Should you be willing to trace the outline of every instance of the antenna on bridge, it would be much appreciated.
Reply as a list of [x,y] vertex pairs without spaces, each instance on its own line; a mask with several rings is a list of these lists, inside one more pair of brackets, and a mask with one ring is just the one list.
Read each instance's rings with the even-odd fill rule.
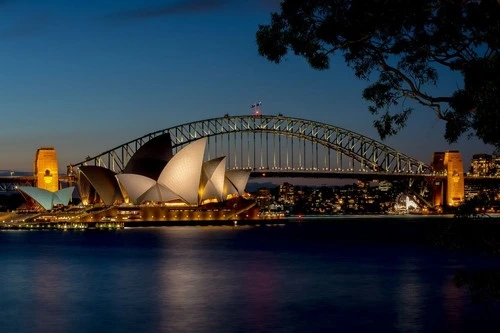
[[261,114],[260,107],[262,104],[262,102],[260,101],[251,105],[251,109],[253,110],[253,115],[256,116],[260,116]]

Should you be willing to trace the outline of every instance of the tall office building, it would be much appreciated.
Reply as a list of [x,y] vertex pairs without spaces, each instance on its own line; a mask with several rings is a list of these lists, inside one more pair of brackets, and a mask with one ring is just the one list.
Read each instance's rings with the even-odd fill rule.
[[476,176],[487,176],[492,175],[495,168],[494,160],[492,155],[486,154],[475,154],[472,159],[470,169],[471,175]]
[[53,192],[59,191],[58,168],[58,163],[56,154],[56,150],[52,147],[42,147],[37,150],[35,158],[34,167],[34,175],[36,179],[36,187]]
[[295,202],[295,186],[287,182],[286,182],[279,186],[280,197],[279,200],[284,203],[287,204],[294,204]]

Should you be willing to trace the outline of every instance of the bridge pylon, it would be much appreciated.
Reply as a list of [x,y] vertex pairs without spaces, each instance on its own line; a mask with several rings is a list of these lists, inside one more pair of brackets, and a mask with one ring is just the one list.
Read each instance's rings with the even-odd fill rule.
[[436,177],[433,181],[432,188],[434,206],[441,206],[456,207],[462,203],[465,197],[463,164],[461,154],[459,151],[453,150],[454,151],[438,152],[434,152],[432,163],[433,170],[438,174],[443,175],[440,177]]
[[40,147],[36,152],[34,164],[34,169],[35,183],[36,187],[50,191],[55,192],[59,190],[58,165],[56,151],[54,147]]

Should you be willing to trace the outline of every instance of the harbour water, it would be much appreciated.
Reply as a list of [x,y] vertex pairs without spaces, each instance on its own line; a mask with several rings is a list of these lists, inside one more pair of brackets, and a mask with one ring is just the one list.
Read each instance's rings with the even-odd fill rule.
[[455,286],[454,277],[459,270],[500,269],[499,258],[470,251],[451,251],[423,242],[401,242],[390,240],[343,238],[341,229],[316,226],[306,227],[294,224],[289,226],[231,227],[177,227],[135,228],[111,231],[0,231],[0,332],[335,332],[497,332],[500,325],[500,303],[493,301],[473,301],[467,289]]

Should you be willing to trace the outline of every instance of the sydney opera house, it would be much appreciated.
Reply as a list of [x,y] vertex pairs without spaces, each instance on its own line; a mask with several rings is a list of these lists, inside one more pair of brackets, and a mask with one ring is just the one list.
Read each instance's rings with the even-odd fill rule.
[[21,186],[17,188],[19,192],[23,195],[27,202],[26,206],[31,207],[35,207],[37,206],[45,210],[52,210],[56,206],[67,206],[71,200],[74,187],[68,187],[54,192],[44,189],[36,187],[26,186]]
[[[121,173],[117,174],[107,168],[89,165],[79,167],[77,185],[83,207],[99,207],[102,213],[93,217],[122,220],[133,219],[141,220],[204,219],[229,219],[235,217],[236,211],[243,212],[253,206],[251,201],[242,199],[250,172],[245,170],[226,170],[226,157],[220,157],[205,161],[207,139],[203,138],[190,143],[174,155],[170,135],[167,133],[150,140],[139,148],[129,161]],[[38,202],[44,209],[49,210],[56,204],[67,205],[73,188],[52,192],[36,188],[24,188],[20,190],[26,198]]]

